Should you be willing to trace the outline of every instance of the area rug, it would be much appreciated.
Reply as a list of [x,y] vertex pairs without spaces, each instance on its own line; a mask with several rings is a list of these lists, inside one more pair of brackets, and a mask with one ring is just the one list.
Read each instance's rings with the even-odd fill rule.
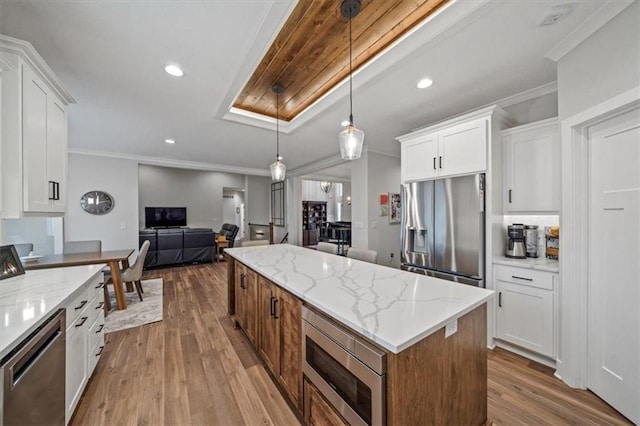
[[143,301],[140,300],[136,291],[126,293],[127,305],[127,310],[115,310],[116,304],[113,288],[109,288],[110,297],[112,309],[106,318],[105,325],[105,333],[122,330],[160,321],[163,319],[163,280],[159,278],[157,279],[145,280],[141,281],[143,290]]

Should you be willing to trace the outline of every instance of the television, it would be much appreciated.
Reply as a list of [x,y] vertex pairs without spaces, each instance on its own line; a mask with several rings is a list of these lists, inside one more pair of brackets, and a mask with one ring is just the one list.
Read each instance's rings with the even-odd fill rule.
[[145,207],[145,228],[158,228],[179,227],[187,225],[187,218],[186,207]]

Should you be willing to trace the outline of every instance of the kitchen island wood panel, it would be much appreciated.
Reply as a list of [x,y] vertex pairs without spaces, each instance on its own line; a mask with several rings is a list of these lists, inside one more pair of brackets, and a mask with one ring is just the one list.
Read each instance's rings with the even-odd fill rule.
[[387,363],[387,421],[389,425],[418,425],[483,424],[487,417],[486,305],[482,305],[458,320],[458,329],[456,333],[446,338],[444,328],[398,354],[388,354]]

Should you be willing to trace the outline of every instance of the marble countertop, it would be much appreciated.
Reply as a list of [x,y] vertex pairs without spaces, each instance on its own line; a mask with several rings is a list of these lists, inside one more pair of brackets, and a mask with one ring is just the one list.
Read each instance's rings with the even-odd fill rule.
[[498,264],[517,267],[532,269],[556,273],[559,273],[559,260],[548,259],[544,257],[520,259],[509,258],[504,256],[497,256],[492,259],[493,264]]
[[92,265],[71,267],[46,269],[27,271],[25,274],[0,281],[0,360],[18,344],[43,321],[47,319],[55,310],[65,305],[82,285],[99,273],[107,265]]
[[409,347],[484,303],[494,295],[493,291],[434,278],[287,244],[278,244],[265,246],[225,249],[228,254],[303,300],[359,333],[367,337],[393,353],[398,353]]

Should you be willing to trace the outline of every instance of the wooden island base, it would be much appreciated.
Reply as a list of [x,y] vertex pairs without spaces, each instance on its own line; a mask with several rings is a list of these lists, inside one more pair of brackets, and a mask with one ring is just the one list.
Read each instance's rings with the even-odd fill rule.
[[[478,307],[457,320],[457,332],[446,338],[444,327],[397,354],[387,351],[386,390],[386,425],[485,425],[487,418],[487,356],[486,303]],[[336,419],[344,420],[323,397],[315,388],[303,385],[301,349],[303,343],[300,327],[281,326],[275,336],[264,331],[269,329],[269,315],[261,315],[266,305],[259,301],[268,296],[273,297],[273,290],[265,296],[263,288],[277,287],[276,295],[283,300],[281,315],[285,325],[290,318],[300,322],[302,301],[232,257],[227,255],[228,279],[228,313],[246,334],[292,406],[296,408],[300,417],[306,419],[309,424],[336,423]],[[310,398],[314,404],[307,404],[314,413],[302,413],[303,401]],[[276,358],[264,349],[274,345],[280,349]],[[297,303],[283,303],[289,299],[295,299]],[[353,331],[333,321],[353,333]]]

